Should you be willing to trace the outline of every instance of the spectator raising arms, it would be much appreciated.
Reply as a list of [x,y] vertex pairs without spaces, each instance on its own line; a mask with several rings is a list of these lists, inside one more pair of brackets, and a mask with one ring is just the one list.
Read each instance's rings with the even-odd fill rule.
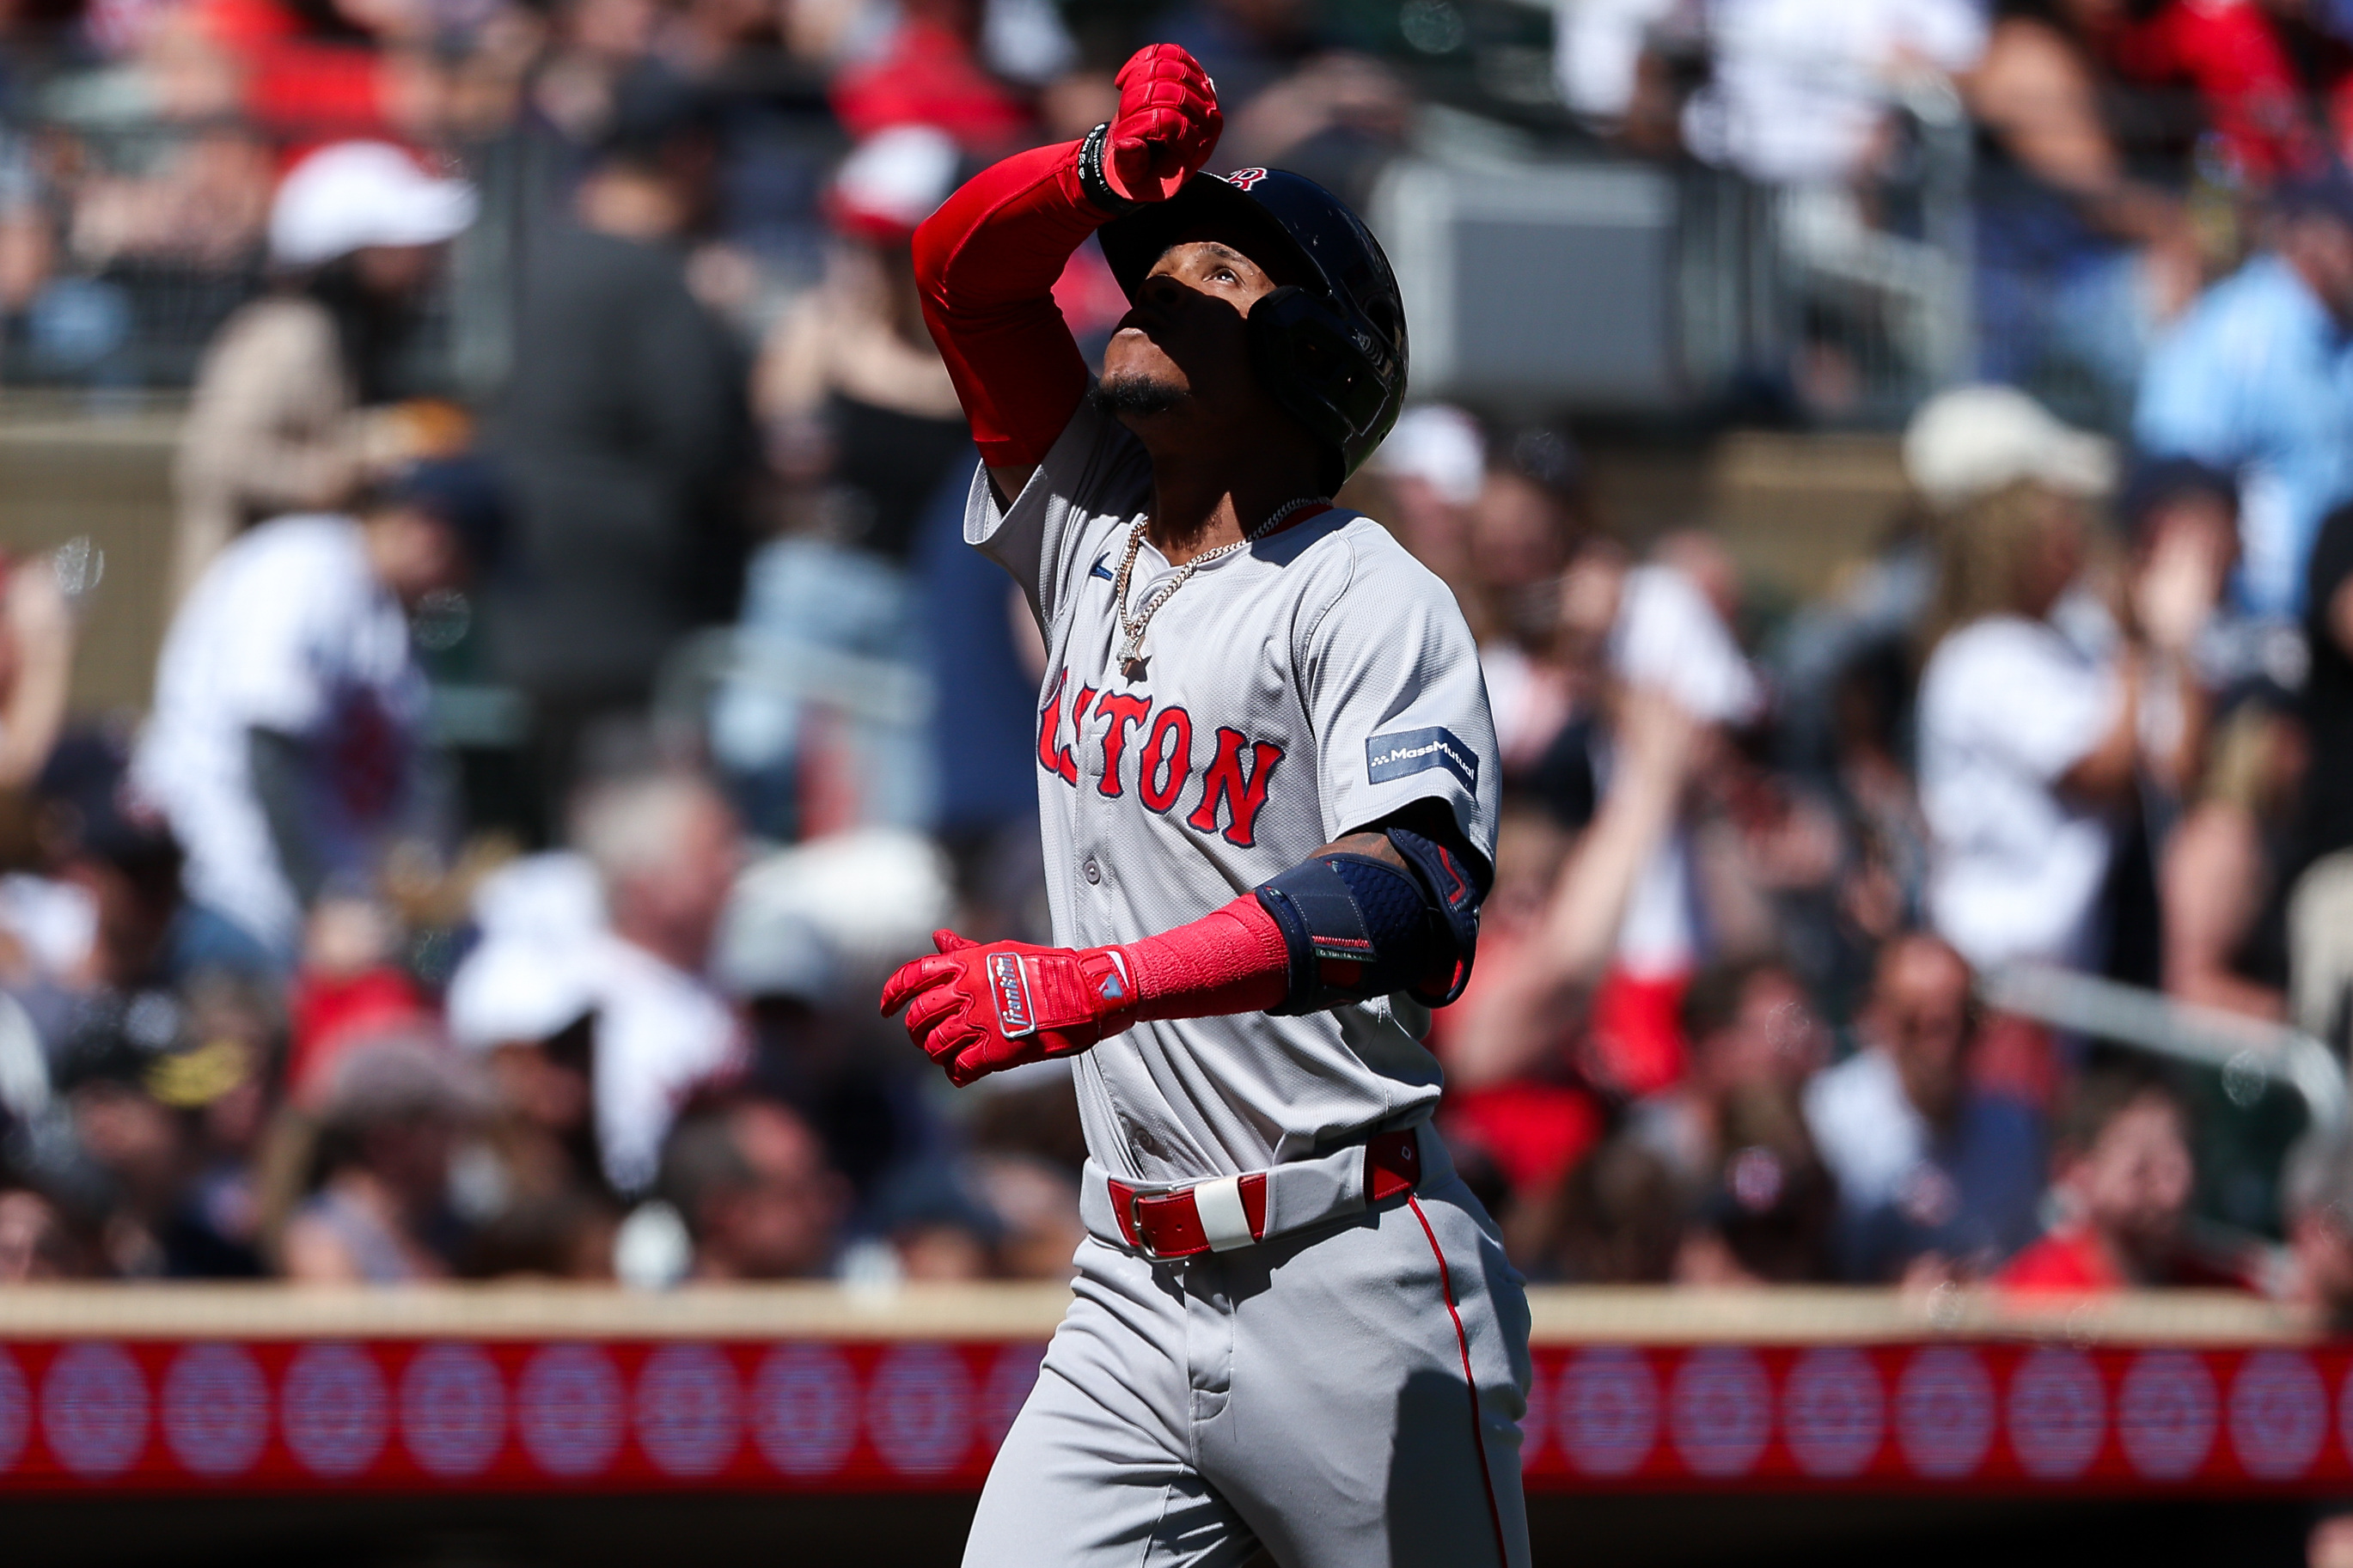
[[[2108,808],[2127,795],[2144,762],[2179,778],[2197,729],[2187,721],[2156,745],[2144,736],[2143,700],[2155,692],[2182,715],[2195,715],[2200,699],[2179,647],[2123,647],[2104,610],[2074,590],[2085,555],[2087,521],[2078,500],[2033,480],[2018,481],[1966,508],[1948,526],[1936,617],[1939,635],[1921,679],[1918,710],[1920,795],[1933,846],[1928,905],[1933,925],[1970,963],[1984,969],[2020,960],[2095,966],[2103,953],[2098,905],[2113,847]],[[2179,640],[2185,627],[2149,628],[2152,638]]]
[[[2177,626],[2177,636],[2204,683],[2221,689],[2195,774],[2149,780],[2149,839],[2156,851],[2163,989],[2183,1000],[2270,1019],[2283,1016],[2285,959],[2283,892],[2290,872],[2292,803],[2303,781],[2304,736],[2289,696],[2270,679],[2248,680],[2236,626],[2216,615],[2239,552],[2237,485],[2231,477],[2186,458],[2148,462],[2130,484],[2119,508],[2133,537],[2134,616],[2144,626]],[[2152,713],[2156,723],[2180,723],[2185,715]]]
[[1546,910],[1536,918],[1527,937],[1479,994],[1466,998],[1467,1015],[1453,1031],[1447,1066],[1451,1083],[1462,1089],[1494,1085],[1536,1068],[1563,1038],[1565,1024],[1587,1007],[1616,950],[1629,903],[1648,864],[1672,828],[1690,777],[1700,738],[1699,726],[1673,698],[1662,692],[1630,687],[1622,700],[1611,781],[1589,826],[1572,849]]

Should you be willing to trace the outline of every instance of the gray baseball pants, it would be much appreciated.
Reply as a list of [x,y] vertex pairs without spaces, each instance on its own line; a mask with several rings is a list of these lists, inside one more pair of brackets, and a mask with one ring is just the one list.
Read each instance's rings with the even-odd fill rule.
[[1520,1427],[1530,1373],[1526,1298],[1490,1218],[1451,1168],[1440,1168],[1413,1196],[1227,1253],[1157,1264],[1102,1238],[1090,1201],[1091,1236],[1078,1252],[1074,1302],[1052,1339],[1037,1384],[998,1452],[967,1542],[965,1568],[1226,1568],[1244,1563],[1261,1544],[1282,1568],[1524,1568],[1530,1562],[1520,1476]]

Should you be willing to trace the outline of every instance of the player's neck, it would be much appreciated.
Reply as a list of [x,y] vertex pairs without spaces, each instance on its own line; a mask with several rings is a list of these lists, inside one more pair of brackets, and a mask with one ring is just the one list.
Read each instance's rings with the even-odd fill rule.
[[1197,555],[1239,541],[1288,501],[1323,493],[1317,457],[1311,454],[1286,462],[1280,454],[1268,454],[1266,460],[1208,470],[1180,463],[1155,463],[1154,504],[1145,536],[1172,565],[1181,565]]

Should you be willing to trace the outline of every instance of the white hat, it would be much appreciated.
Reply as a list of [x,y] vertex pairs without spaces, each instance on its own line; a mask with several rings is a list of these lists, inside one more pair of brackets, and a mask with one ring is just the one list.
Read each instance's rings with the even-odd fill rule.
[[1404,411],[1382,444],[1374,460],[1382,472],[1421,479],[1443,500],[1456,506],[1466,506],[1478,498],[1485,470],[1484,441],[1478,422],[1465,411],[1446,404],[1421,404]]
[[852,974],[888,969],[932,949],[928,934],[954,919],[955,889],[945,857],[929,837],[902,829],[870,826],[810,840],[776,851],[749,867],[739,878],[723,930],[741,920],[754,922],[746,930],[798,918],[814,931],[833,956]]
[[817,1005],[833,1000],[840,977],[840,963],[823,932],[800,911],[788,906],[792,894],[772,880],[750,882],[732,900],[719,928],[711,969],[721,988],[739,998],[794,997]]
[[1934,396],[1915,413],[1904,437],[1903,455],[1907,479],[1933,506],[1947,510],[2019,479],[2034,479],[2070,493],[2091,497],[2105,494],[2115,484],[2117,462],[2110,441],[2064,425],[2025,393],[2005,385],[1981,384],[1952,389]]
[[902,125],[875,133],[851,152],[837,172],[831,197],[837,216],[859,229],[912,232],[943,203],[954,188],[961,157],[955,142],[944,132],[928,125]]
[[524,938],[491,936],[470,952],[454,974],[447,996],[447,1025],[451,1037],[463,1047],[479,1050],[511,1042],[539,1041],[553,1037],[594,1010],[598,1003],[589,968],[589,955],[595,942],[560,945]]
[[269,233],[272,258],[280,267],[301,268],[320,265],[369,246],[428,246],[450,239],[472,223],[480,204],[470,184],[429,176],[404,150],[385,142],[356,141],[331,144],[305,157],[281,181],[272,205]]
[[594,867],[576,851],[554,850],[520,858],[488,874],[474,887],[470,912],[487,941],[504,938],[523,939],[555,945],[586,944],[607,927],[602,885]]

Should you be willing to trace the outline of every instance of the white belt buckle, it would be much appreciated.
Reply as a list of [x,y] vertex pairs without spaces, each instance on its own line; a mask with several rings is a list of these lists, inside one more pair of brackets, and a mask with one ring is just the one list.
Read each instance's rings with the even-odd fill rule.
[[1213,1253],[1222,1253],[1254,1245],[1258,1239],[1251,1232],[1240,1192],[1240,1175],[1230,1175],[1197,1184],[1190,1189],[1205,1238]]

